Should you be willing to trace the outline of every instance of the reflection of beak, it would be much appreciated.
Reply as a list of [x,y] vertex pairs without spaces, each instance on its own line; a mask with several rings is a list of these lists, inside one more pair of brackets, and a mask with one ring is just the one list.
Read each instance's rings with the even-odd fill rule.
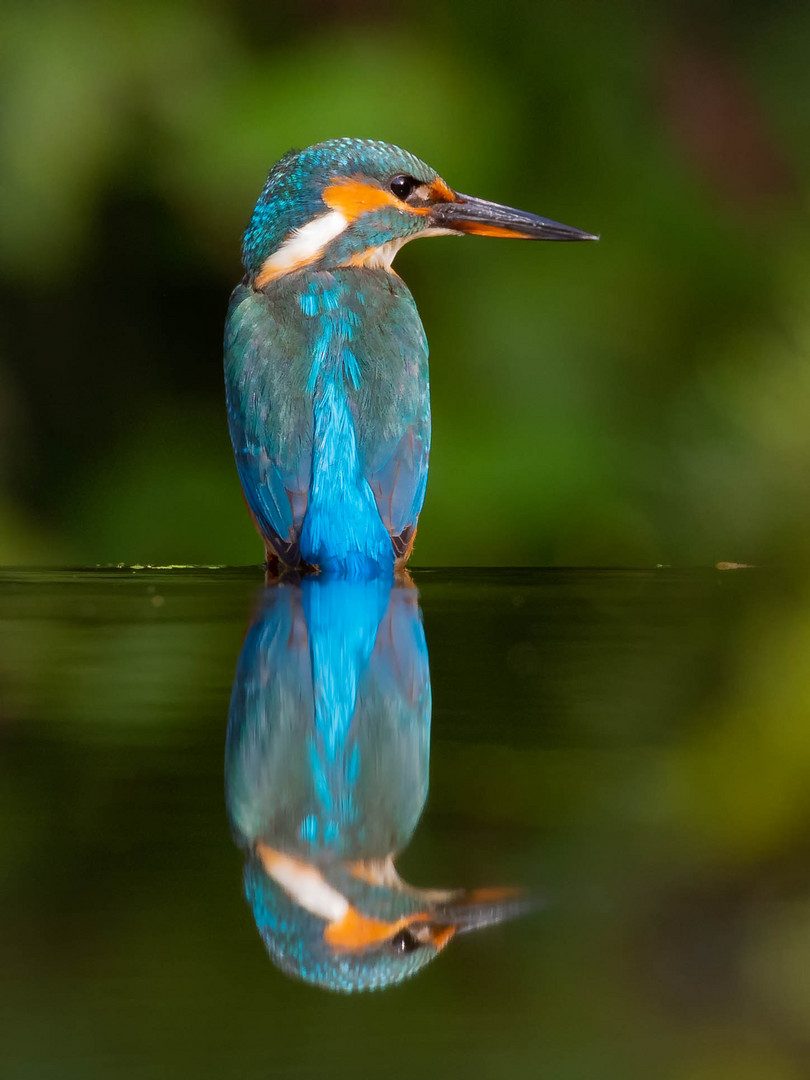
[[530,213],[473,197],[457,193],[454,201],[437,203],[430,211],[430,226],[468,234],[510,238],[567,241],[598,240],[598,236]]
[[532,910],[538,906],[538,901],[521,890],[513,888],[480,888],[458,893],[449,902],[438,905],[431,911],[430,916],[436,938],[440,938],[442,946],[456,933],[462,933],[490,926],[516,917]]

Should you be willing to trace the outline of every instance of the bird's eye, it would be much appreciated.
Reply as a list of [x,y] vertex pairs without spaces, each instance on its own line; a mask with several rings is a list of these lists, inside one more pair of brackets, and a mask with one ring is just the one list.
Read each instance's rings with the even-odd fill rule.
[[415,178],[402,174],[394,177],[390,183],[390,188],[394,195],[404,202],[419,183]]
[[411,953],[419,947],[418,941],[408,928],[402,928],[393,938],[391,943],[393,950],[397,953]]

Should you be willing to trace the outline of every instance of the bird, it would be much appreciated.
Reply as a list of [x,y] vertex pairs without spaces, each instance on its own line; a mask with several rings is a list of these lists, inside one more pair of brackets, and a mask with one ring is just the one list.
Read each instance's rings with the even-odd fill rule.
[[232,293],[226,321],[224,359],[228,423],[239,476],[251,517],[263,540],[268,570],[293,569],[349,578],[392,577],[410,558],[426,490],[431,430],[427,339],[412,295],[391,264],[403,244],[420,237],[463,235],[558,241],[596,240],[597,236],[540,216],[456,192],[425,162],[395,145],[375,140],[340,137],[286,153],[270,170],[243,238],[244,278]]
[[427,799],[430,746],[431,690],[428,656],[416,589],[400,580],[335,578],[326,574],[281,578],[265,589],[238,659],[230,705],[225,758],[226,800],[233,836],[244,854],[244,891],[270,958],[285,974],[324,989],[346,993],[389,988],[428,966],[456,934],[488,926],[530,909],[529,896],[513,886],[451,890],[413,887],[400,878],[394,860],[411,839]]

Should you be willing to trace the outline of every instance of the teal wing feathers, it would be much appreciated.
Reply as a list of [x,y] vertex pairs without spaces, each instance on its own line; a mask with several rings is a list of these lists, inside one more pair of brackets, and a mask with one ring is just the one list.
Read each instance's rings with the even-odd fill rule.
[[431,434],[427,340],[414,301],[405,283],[395,275],[384,271],[362,271],[354,274],[362,281],[352,287],[362,298],[362,333],[356,336],[353,346],[360,362],[361,379],[351,398],[365,475],[374,495],[378,511],[392,539],[397,557],[406,554],[425,498]]
[[266,295],[240,285],[232,295],[226,328],[225,351],[225,375],[228,418],[238,472],[250,510],[262,534],[286,564],[296,565],[300,558],[298,542],[307,505],[311,471],[313,421],[311,400],[305,392],[309,363],[309,344],[290,304],[272,304]]

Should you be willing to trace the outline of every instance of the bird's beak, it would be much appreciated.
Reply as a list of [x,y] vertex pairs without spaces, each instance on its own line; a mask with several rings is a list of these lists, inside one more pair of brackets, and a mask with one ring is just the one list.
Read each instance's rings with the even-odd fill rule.
[[538,907],[538,900],[521,890],[513,888],[481,888],[458,892],[448,903],[437,905],[431,912],[430,917],[435,936],[444,944],[454,933],[462,933],[490,926],[524,914]]
[[542,240],[569,241],[598,240],[599,236],[530,213],[456,192],[454,201],[442,202],[434,205],[430,212],[431,227],[467,234],[511,238]]

